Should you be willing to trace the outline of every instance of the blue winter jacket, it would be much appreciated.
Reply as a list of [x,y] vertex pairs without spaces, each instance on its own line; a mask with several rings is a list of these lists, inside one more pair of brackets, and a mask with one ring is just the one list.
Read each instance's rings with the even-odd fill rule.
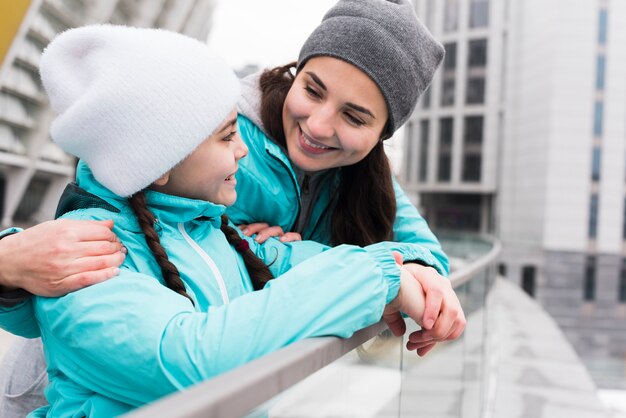
[[[65,218],[93,220],[115,219],[114,231],[129,250],[118,277],[58,298],[34,297],[22,304],[22,309],[12,309],[10,317],[34,335],[40,328],[51,383],[45,393],[50,405],[31,413],[31,417],[112,417],[243,364],[297,340],[309,337],[328,335],[348,337],[358,330],[380,320],[385,305],[398,294],[399,270],[390,252],[391,244],[384,243],[362,248],[346,245],[330,249],[317,243],[304,241],[286,245],[272,239],[262,246],[248,241],[256,254],[269,263],[276,278],[262,290],[254,292],[242,259],[229,245],[219,227],[223,206],[148,191],[146,195],[148,205],[157,218],[156,228],[170,259],[179,269],[187,291],[196,304],[167,288],[134,215],[124,199],[118,197],[95,181],[87,167],[81,163],[77,175],[78,186],[103,199],[120,212],[97,208],[76,210],[66,214]],[[34,309],[36,321],[31,318]]]
[[[292,231],[300,211],[301,192],[291,162],[280,147],[267,136],[258,126],[241,113],[238,117],[238,128],[242,138],[249,148],[249,156],[240,161],[237,182],[238,201],[226,211],[234,224],[246,224],[254,222],[264,222],[282,227],[284,231]],[[415,259],[408,258],[408,254],[403,254],[405,260],[416,261],[432,266],[445,276],[449,273],[448,259],[439,242],[415,207],[411,203],[395,179],[393,181],[397,207],[395,222],[393,226],[394,241],[412,245],[427,250],[425,258]],[[338,190],[340,170],[335,169],[316,200],[307,226],[302,238],[330,245],[330,218],[332,214],[332,199]]]

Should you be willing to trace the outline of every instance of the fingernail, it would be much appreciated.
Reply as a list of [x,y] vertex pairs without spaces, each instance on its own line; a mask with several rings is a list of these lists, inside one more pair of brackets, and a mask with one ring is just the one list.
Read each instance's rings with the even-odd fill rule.
[[116,268],[113,269],[113,276],[115,276],[119,275],[120,271],[120,269],[116,267]]
[[432,328],[433,324],[434,324],[434,320],[432,319],[426,319],[424,323],[424,327],[428,329]]
[[246,235],[249,233],[249,229],[248,228],[244,228],[242,231],[243,234]]
[[124,246],[122,246],[121,251],[123,254],[127,254],[128,252],[127,248]]

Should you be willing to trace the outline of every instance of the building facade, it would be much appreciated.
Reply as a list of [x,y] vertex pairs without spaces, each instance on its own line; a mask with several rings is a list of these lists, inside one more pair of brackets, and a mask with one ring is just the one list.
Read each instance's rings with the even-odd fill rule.
[[416,11],[448,51],[444,63],[406,128],[403,181],[434,228],[496,233],[504,243],[501,271],[539,300],[557,321],[590,368],[608,368],[612,358],[615,376],[604,372],[603,386],[626,386],[624,363],[626,356],[626,54],[626,3],[619,0],[443,0],[416,0]]
[[39,59],[43,50],[56,34],[68,28],[87,24],[107,22],[142,27],[158,27],[180,32],[204,41],[207,37],[215,0],[35,0],[29,1],[17,0],[1,5],[2,13],[13,18],[14,30],[3,30],[1,34],[4,45],[0,75],[0,226],[31,224],[52,218],[60,195],[66,184],[73,179],[75,162],[49,139],[49,128],[54,115],[48,103],[39,79],[38,68]]

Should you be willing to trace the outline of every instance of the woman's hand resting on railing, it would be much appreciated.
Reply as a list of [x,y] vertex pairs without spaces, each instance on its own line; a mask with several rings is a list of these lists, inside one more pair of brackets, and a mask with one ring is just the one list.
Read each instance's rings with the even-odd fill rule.
[[423,328],[410,334],[407,344],[407,349],[416,351],[418,355],[425,356],[438,342],[457,339],[462,333],[466,324],[466,320],[458,298],[452,288],[450,281],[438,274],[434,268],[411,263],[402,265],[402,256],[394,251],[395,260],[401,267],[401,284],[397,298],[389,304],[384,311],[383,318],[394,335],[399,336],[404,334],[406,330],[406,323],[399,312],[403,312]]
[[0,285],[8,289],[21,288],[39,296],[61,296],[87,286],[92,285],[116,276],[125,257],[126,250],[112,231],[113,221],[93,221],[57,220],[45,222],[15,234],[4,237],[0,242]]

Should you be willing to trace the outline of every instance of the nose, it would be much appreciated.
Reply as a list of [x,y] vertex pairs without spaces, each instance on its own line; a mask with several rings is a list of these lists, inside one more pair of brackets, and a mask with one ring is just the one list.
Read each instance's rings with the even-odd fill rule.
[[243,141],[239,133],[240,132],[237,132],[236,137],[236,144],[235,157],[237,161],[244,157],[248,155],[249,150],[247,146]]
[[334,128],[334,121],[335,112],[329,105],[324,105],[315,108],[310,114],[307,120],[307,127],[309,131],[308,133],[314,138],[329,138],[334,136],[335,129]]

